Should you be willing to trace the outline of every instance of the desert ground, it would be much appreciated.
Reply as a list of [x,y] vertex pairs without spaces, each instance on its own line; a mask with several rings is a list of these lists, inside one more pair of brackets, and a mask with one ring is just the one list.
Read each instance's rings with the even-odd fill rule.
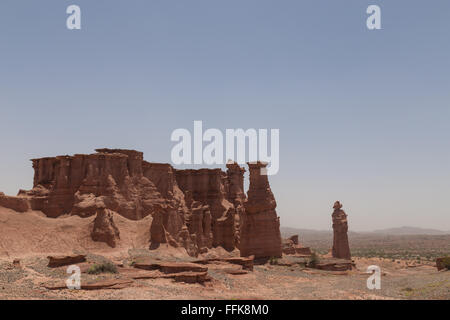
[[[306,267],[309,258],[292,255],[255,264],[252,272],[241,267],[220,261],[208,262],[208,280],[200,283],[177,282],[172,278],[153,276],[152,271],[133,269],[133,263],[141,260],[148,261],[182,263],[211,258],[239,256],[237,251],[229,252],[219,249],[214,249],[196,258],[189,257],[182,248],[174,248],[164,245],[152,250],[148,249],[148,218],[134,222],[118,216],[116,222],[123,234],[119,246],[113,249],[102,243],[90,241],[88,224],[92,224],[94,218],[81,218],[74,215],[51,220],[39,212],[18,213],[3,207],[0,211],[0,299],[232,299],[418,299],[450,299],[450,271],[437,271],[434,262],[426,257],[447,249],[450,242],[450,236],[409,236],[405,239],[388,236],[389,241],[384,237],[375,237],[357,242],[350,236],[355,266],[351,271],[327,271]],[[56,284],[63,285],[68,277],[67,266],[49,268],[47,256],[53,254],[85,254],[87,261],[80,264],[82,283],[117,283],[109,288],[73,289],[57,288]],[[366,271],[369,264],[381,267],[381,290],[369,290],[366,285],[369,275]],[[89,266],[106,264],[117,266],[117,273],[89,274]],[[315,251],[323,253],[332,243],[326,239],[304,240]],[[390,256],[378,257],[372,255],[383,250]],[[421,259],[415,257],[420,250]],[[319,261],[326,256],[319,254]]]

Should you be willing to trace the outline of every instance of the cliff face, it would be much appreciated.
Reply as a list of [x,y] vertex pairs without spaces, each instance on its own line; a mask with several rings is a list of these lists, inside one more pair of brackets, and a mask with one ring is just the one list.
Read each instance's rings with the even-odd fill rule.
[[85,155],[63,156],[52,158],[32,159],[34,171],[34,188],[30,191],[20,193],[32,197],[31,205],[33,210],[40,210],[50,217],[57,217],[64,214],[72,213],[83,217],[95,214],[97,208],[96,202],[100,201],[104,202],[106,208],[117,212],[128,219],[139,220],[152,212],[155,204],[162,202],[162,198],[153,182],[143,176],[142,169],[143,153],[131,150],[118,150],[100,149],[97,154]]
[[[151,246],[161,243],[185,247],[189,254],[195,256],[213,247],[221,246],[229,251],[239,248],[242,256],[253,255],[260,257],[280,256],[281,242],[278,218],[275,211],[276,204],[266,176],[259,173],[264,164],[250,164],[250,187],[247,198],[243,190],[244,174],[245,170],[235,163],[227,163],[227,173],[219,169],[176,170],[170,164],[152,163],[144,161],[142,152],[119,149],[97,149],[95,154],[51,157],[31,160],[35,171],[33,189],[28,191],[20,190],[18,197],[0,197],[5,204],[13,201],[22,203],[23,211],[30,209],[43,211],[48,217],[55,218],[67,214],[86,217],[98,214],[98,227],[93,239],[111,244],[121,240],[113,225],[112,215],[117,214],[132,220],[139,220],[149,215],[153,217],[152,224],[149,228],[151,236]],[[99,207],[104,211],[99,214]]]
[[242,217],[245,212],[244,201],[245,203],[246,197],[244,190],[244,177],[245,169],[240,167],[237,163],[227,163],[227,181],[228,201],[234,205],[236,211],[234,219],[235,239],[236,246],[240,248],[240,233],[241,223]]
[[214,247],[221,246],[227,250],[232,250],[236,247],[235,242],[235,217],[236,211],[234,205],[228,199],[227,188],[227,177],[225,173],[219,169],[201,169],[199,170],[176,170],[176,179],[179,186],[184,193],[188,193],[193,200],[204,206],[208,206],[211,217],[211,226],[213,235],[212,244]]

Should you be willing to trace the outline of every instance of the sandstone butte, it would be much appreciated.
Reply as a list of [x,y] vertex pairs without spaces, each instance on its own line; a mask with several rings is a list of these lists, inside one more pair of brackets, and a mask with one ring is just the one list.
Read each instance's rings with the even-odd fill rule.
[[151,214],[149,247],[158,246],[161,242],[176,247],[184,247],[190,256],[197,256],[214,247],[222,247],[228,251],[239,249],[242,256],[267,257],[281,257],[282,249],[279,218],[276,212],[276,202],[271,190],[267,175],[261,174],[261,170],[265,170],[266,164],[261,162],[249,163],[250,181],[248,196],[244,192],[244,169],[236,163],[228,163],[226,173],[220,169],[178,170],[167,164],[145,162],[141,151],[118,149],[97,149],[95,154],[81,154],[33,159],[34,177],[32,190],[20,190],[16,198],[0,193],[0,205],[21,212],[32,210],[42,211],[47,217],[54,218],[67,214],[88,217],[96,215],[94,226],[90,231],[92,240],[104,242],[113,248],[120,240],[120,231],[114,222],[114,215],[120,215],[131,220],[140,220]]

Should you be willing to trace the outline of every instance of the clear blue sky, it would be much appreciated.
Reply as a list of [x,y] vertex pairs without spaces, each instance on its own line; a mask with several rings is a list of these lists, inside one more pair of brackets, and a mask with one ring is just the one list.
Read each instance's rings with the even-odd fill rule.
[[[279,0],[167,0],[151,1],[61,0],[47,1],[1,0],[0,9],[0,190],[15,195],[19,188],[31,188],[33,172],[29,158],[91,152],[97,147],[133,148],[144,151],[147,161],[170,162],[170,133],[177,128],[192,128],[194,120],[203,120],[205,128],[280,128],[280,173],[270,177],[282,225],[303,228],[330,229],[333,201],[340,200],[349,215],[350,229],[366,230],[407,225],[450,230],[450,5],[449,1],[373,0],[319,1]],[[382,12],[382,30],[370,31],[366,29],[366,9],[369,4],[381,5]],[[66,30],[66,7],[71,4],[80,5],[82,12],[82,31]]]

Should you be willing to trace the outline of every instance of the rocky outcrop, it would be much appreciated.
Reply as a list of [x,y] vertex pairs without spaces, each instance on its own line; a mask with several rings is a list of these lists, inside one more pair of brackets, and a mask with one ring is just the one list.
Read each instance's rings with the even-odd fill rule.
[[248,257],[242,257],[220,258],[215,258],[203,259],[195,261],[194,262],[198,264],[208,264],[215,263],[219,262],[220,264],[222,262],[241,266],[243,268],[242,269],[246,270],[253,271],[254,263],[254,258],[255,257],[252,256]]
[[336,201],[333,206],[334,211],[332,215],[333,225],[333,242],[332,255],[334,258],[345,259],[350,260],[351,258],[347,231],[348,233],[348,226],[347,217],[346,213],[342,209],[342,204],[338,201]]
[[348,260],[349,259],[323,259],[317,263],[314,267],[317,269],[329,271],[342,271],[351,270],[354,265],[354,263],[353,262]]
[[190,208],[190,213],[187,215],[186,222],[189,232],[195,239],[197,247],[199,248],[200,252],[205,252],[212,247],[213,237],[212,228],[212,218],[210,210],[208,205],[204,205],[197,201],[192,201]]
[[18,212],[25,212],[29,210],[30,210],[30,206],[29,202],[27,198],[10,196],[7,196],[2,193],[0,193],[0,206],[3,207],[11,209]]
[[250,184],[248,193],[248,197],[244,203],[245,211],[241,218],[240,237],[240,248],[241,256],[248,256],[253,255],[257,258],[276,257],[281,257],[282,253],[281,245],[280,222],[275,210],[276,206],[276,202],[269,185],[268,178],[261,170],[265,170],[266,163],[257,162],[255,163],[249,163],[250,179]]
[[[133,281],[130,279],[105,279],[101,280],[98,280],[87,282],[82,281],[80,288],[82,290],[92,290],[113,289],[123,289],[127,287],[131,287],[133,285]],[[42,286],[48,290],[62,290],[69,289],[65,282],[60,282],[58,283],[43,283]]]
[[164,227],[163,218],[163,208],[158,206],[152,216],[153,218],[150,230],[151,242],[156,244],[161,243],[166,243],[167,241],[166,236],[166,232]]
[[50,158],[32,159],[35,172],[33,189],[29,191],[22,191],[21,195],[31,198],[32,210],[42,210],[48,217],[57,217],[61,215],[70,213],[84,217],[94,215],[96,211],[95,200],[101,200],[107,208],[116,212],[129,219],[138,220],[151,213],[155,204],[163,202],[163,200],[154,183],[144,176],[142,171],[143,153],[132,150],[110,149],[98,149],[97,153],[88,155],[61,156]]
[[98,208],[96,217],[94,223],[93,229],[91,234],[91,238],[96,241],[107,243],[111,247],[115,247],[120,238],[120,233],[114,222],[113,217],[114,212],[103,207]]
[[310,256],[312,253],[309,247],[304,247],[300,245],[298,239],[298,235],[294,235],[287,239],[283,239],[282,244],[282,250],[283,254],[294,255],[305,255]]
[[86,261],[86,255],[72,254],[70,255],[69,255],[48,256],[49,261],[48,266],[49,267],[53,268],[57,267],[64,266],[81,263]]
[[440,257],[436,259],[436,268],[440,271],[445,269],[450,270],[450,257]]
[[240,245],[240,224],[241,218],[244,212],[245,212],[244,203],[246,199],[246,196],[244,192],[244,177],[245,169],[241,167],[235,162],[230,162],[226,164],[227,170],[227,186],[228,200],[234,205],[235,209],[234,223],[235,237],[235,243],[238,248]]
[[150,236],[149,240],[150,248],[156,248],[163,242],[175,247],[184,247],[190,256],[197,256],[214,247],[222,247],[229,252],[240,248],[242,256],[278,256],[282,253],[278,218],[275,211],[276,203],[268,183],[267,176],[259,174],[260,169],[266,169],[262,163],[250,164],[250,189],[247,198],[244,192],[244,170],[236,163],[228,162],[226,173],[220,169],[176,170],[169,164],[148,162],[143,160],[143,153],[135,150],[98,148],[94,154],[80,154],[41,158],[32,160],[35,172],[32,190],[19,190],[18,197],[6,197],[0,193],[0,205],[10,207],[17,211],[38,210],[52,218],[56,218],[66,214],[77,215],[83,218],[96,215],[91,232],[92,239],[105,242],[112,247],[116,246],[120,236],[113,220],[115,214],[133,220],[140,220],[151,214]]
[[235,247],[235,231],[234,222],[236,211],[234,205],[228,200],[227,187],[227,175],[219,169],[202,169],[198,170],[175,170],[177,184],[183,192],[190,195],[193,201],[197,201],[204,206],[208,206],[211,216],[211,225],[213,237],[212,242],[213,247],[221,246],[227,250],[232,251]]
[[150,259],[143,259],[134,263],[133,267],[135,268],[147,270],[158,270],[166,274],[170,273],[191,272],[207,272],[208,268],[202,265],[194,263],[184,262],[160,262],[154,261]]

